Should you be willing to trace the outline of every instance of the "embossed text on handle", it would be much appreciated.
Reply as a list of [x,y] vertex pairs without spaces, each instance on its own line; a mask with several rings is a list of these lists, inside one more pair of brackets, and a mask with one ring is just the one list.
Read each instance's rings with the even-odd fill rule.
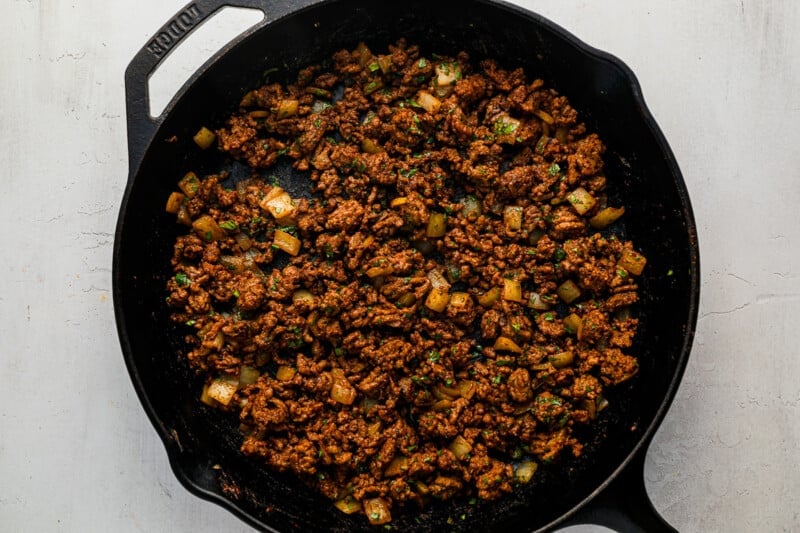
[[196,4],[191,4],[177,15],[168,23],[164,27],[147,45],[147,50],[157,58],[160,59],[187,33],[197,24],[201,17],[201,12]]

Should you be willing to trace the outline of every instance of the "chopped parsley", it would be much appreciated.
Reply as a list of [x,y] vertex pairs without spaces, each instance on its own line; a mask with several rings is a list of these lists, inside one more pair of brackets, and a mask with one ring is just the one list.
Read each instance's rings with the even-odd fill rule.
[[554,163],[549,167],[548,172],[550,176],[555,176],[559,174],[561,170],[559,165],[556,163]]
[[191,284],[191,280],[186,274],[181,272],[175,275],[175,281],[181,286],[187,286]]
[[237,224],[232,220],[226,220],[228,221],[224,221],[219,224],[220,227],[226,230],[233,231],[237,229]]

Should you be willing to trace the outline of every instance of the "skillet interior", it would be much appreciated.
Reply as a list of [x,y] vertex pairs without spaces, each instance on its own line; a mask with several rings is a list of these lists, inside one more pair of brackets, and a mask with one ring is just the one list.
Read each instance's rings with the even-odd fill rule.
[[[674,393],[674,383],[683,370],[694,325],[697,299],[695,232],[688,200],[676,163],[642,101],[637,83],[625,66],[564,36],[561,31],[532,15],[503,4],[483,2],[374,2],[339,0],[301,10],[262,29],[218,59],[175,101],[138,169],[133,170],[120,215],[115,246],[114,269],[115,306],[123,350],[138,393],[165,443],[176,475],[194,493],[221,502],[255,525],[283,530],[368,530],[363,516],[348,517],[289,477],[266,472],[238,453],[237,421],[198,403],[200,382],[179,357],[184,330],[169,326],[164,287],[175,236],[182,230],[162,208],[179,177],[189,169],[201,174],[242,168],[218,154],[198,151],[190,137],[202,125],[219,126],[236,107],[243,92],[261,83],[265,69],[280,67],[271,79],[292,80],[298,67],[326,60],[333,51],[364,41],[376,51],[402,36],[422,47],[424,53],[469,51],[474,62],[486,56],[498,59],[506,67],[523,66],[529,78],[538,77],[570,99],[591,131],[597,131],[608,147],[605,157],[610,193],[626,206],[626,232],[649,260],[641,281],[640,328],[634,351],[641,363],[638,377],[609,394],[612,408],[606,410],[582,457],[540,470],[539,482],[523,488],[501,501],[469,506],[465,501],[434,505],[423,511],[394,512],[393,528],[404,530],[419,527],[453,530],[535,529],[556,520],[597,489],[650,433]],[[274,172],[291,189],[306,189],[305,176],[282,166]]]

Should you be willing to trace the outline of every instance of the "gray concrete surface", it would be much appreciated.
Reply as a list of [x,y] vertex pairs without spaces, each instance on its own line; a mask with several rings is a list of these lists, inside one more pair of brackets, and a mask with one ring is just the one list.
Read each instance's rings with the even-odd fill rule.
[[[188,494],[173,477],[162,448],[130,385],[116,337],[110,291],[113,230],[127,174],[123,70],[137,49],[181,6],[181,0],[99,1],[5,0],[0,7],[0,180],[0,227],[4,247],[0,264],[0,531],[247,531],[231,514]],[[647,455],[647,488],[656,507],[681,531],[800,531],[800,359],[797,346],[800,304],[800,3],[789,0],[683,0],[661,1],[518,0],[520,4],[551,18],[589,43],[621,57],[638,75],[646,100],[680,161],[695,208],[700,235],[703,277],[701,311],[695,347],[677,398]],[[239,30],[240,16],[214,24],[206,37],[154,80],[153,97],[163,104],[193,67],[191,60],[204,50],[210,52]]]

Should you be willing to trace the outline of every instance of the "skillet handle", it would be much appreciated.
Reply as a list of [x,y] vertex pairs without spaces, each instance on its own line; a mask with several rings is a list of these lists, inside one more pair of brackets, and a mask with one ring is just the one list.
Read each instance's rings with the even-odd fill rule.
[[226,6],[258,9],[265,13],[265,18],[246,32],[248,34],[267,24],[267,16],[273,21],[314,2],[307,0],[296,1],[286,0],[193,0],[187,4],[156,32],[153,36],[137,53],[126,69],[125,80],[128,143],[130,175],[134,175],[150,142],[163,121],[163,114],[158,117],[151,116],[148,86],[149,78],[158,66],[176,47],[185,38],[206,21],[220,9]]
[[601,525],[620,533],[677,533],[677,530],[665,521],[654,507],[647,494],[644,478],[644,461],[647,447],[643,446],[612,482],[602,492],[559,527],[583,524]]

